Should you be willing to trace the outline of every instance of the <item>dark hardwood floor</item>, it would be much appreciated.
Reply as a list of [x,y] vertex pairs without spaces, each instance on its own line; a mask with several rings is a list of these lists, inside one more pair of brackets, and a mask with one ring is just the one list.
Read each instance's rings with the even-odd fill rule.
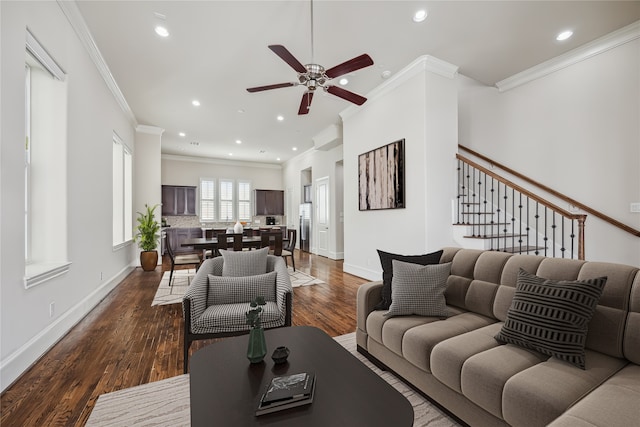
[[[169,269],[166,261],[153,272],[143,272],[139,267],[131,274],[28,371],[1,395],[0,422],[1,427],[50,426],[84,426],[99,395],[183,374],[182,339],[183,322],[181,304],[150,307],[164,269]],[[342,272],[342,262],[296,251],[296,268],[320,279],[326,283],[294,289],[293,325],[313,325],[334,336],[356,331],[356,289],[367,280]],[[199,341],[192,344],[191,352],[208,345],[211,341]]]

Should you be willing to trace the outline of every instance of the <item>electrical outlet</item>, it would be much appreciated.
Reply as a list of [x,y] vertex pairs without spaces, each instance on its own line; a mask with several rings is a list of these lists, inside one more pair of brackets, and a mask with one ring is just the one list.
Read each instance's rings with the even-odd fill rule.
[[631,203],[630,206],[630,212],[635,213],[640,213],[640,203],[636,203]]
[[55,302],[50,302],[49,309],[49,315],[51,319],[54,316],[55,312]]

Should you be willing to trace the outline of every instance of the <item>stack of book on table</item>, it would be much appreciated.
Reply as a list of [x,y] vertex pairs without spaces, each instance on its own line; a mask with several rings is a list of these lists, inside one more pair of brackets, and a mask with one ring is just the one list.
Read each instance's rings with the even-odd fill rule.
[[265,414],[312,403],[315,386],[315,373],[299,373],[285,376],[276,377],[272,379],[260,401],[260,403],[256,411],[256,416]]

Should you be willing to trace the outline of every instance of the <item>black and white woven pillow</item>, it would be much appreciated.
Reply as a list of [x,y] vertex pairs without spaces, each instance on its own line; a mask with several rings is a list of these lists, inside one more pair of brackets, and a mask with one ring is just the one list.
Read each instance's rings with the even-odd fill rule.
[[416,314],[414,315],[448,318],[448,311],[444,294],[452,263],[428,265],[424,266],[397,260],[393,260],[393,275],[391,289],[391,302],[388,312],[383,315],[387,317]]
[[208,275],[209,282],[208,305],[232,304],[237,303],[249,303],[259,296],[264,297],[265,301],[276,301],[276,279],[277,273],[274,271],[265,274],[241,277],[226,277],[222,276]]
[[223,260],[222,276],[241,277],[267,273],[267,259],[269,247],[266,247],[258,250],[244,251],[236,251],[220,250]]
[[501,330],[495,337],[500,342],[513,344],[563,360],[585,370],[585,346],[589,324],[602,293],[608,277],[603,277],[579,281],[555,281],[542,278],[520,269],[518,274],[516,290],[504,324]]

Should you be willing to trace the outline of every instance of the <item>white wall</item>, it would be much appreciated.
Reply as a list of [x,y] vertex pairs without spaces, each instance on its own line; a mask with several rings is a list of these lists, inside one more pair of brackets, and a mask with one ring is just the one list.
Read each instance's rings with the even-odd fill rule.
[[[158,205],[155,211],[156,220],[160,223],[161,219],[161,204],[162,200],[161,191],[161,137],[164,130],[155,126],[137,126],[135,138],[134,177],[135,187],[133,208],[134,212],[145,212],[145,204],[151,207]],[[162,265],[162,257],[158,256],[158,265]],[[158,252],[160,252],[160,241],[158,241]],[[139,258],[139,254],[137,260],[137,265],[140,265]],[[142,250],[137,247],[137,254]],[[138,223],[134,222],[134,228]]]
[[[291,204],[286,205],[292,212],[287,212],[288,216],[287,224],[299,230],[299,205],[303,202],[302,195],[302,186],[309,182],[313,185],[312,194],[315,198],[315,180],[328,176],[330,193],[329,202],[329,216],[330,226],[328,250],[330,259],[343,259],[342,239],[340,233],[341,225],[339,216],[340,208],[344,204],[341,184],[343,178],[340,176],[342,172],[343,146],[340,145],[327,151],[311,149],[284,163],[283,176],[287,189],[287,193],[292,195]],[[315,221],[311,221],[314,229],[310,231],[312,237],[310,251],[317,254],[314,237],[317,231]],[[308,172],[304,172],[306,178],[302,179],[303,172],[311,169],[311,178],[308,182]]]
[[[535,180],[636,229],[640,229],[640,213],[630,213],[629,203],[640,201],[640,40],[637,39],[526,84],[503,93],[468,79],[462,79],[460,87],[460,143],[524,174]],[[640,239],[610,226],[590,214],[585,225],[586,260],[607,261],[640,266]]]
[[[134,134],[132,125],[115,100],[56,2],[4,2],[0,3],[0,50],[1,54],[0,85],[1,101],[0,160],[0,253],[0,387],[3,391],[11,383],[74,325],[128,273],[134,257],[134,244],[113,252],[112,245],[112,138],[114,130],[129,147],[133,147]],[[72,264],[68,273],[26,290],[23,285],[24,267],[24,174],[23,170],[24,124],[24,83],[25,35],[27,26],[68,75],[67,167],[68,257]],[[55,302],[55,314],[49,317],[50,302]]]
[[[451,199],[454,195],[453,177],[455,164],[454,159],[457,146],[457,87],[453,77],[457,68],[430,57],[421,57],[369,95],[367,104],[343,113],[345,227],[344,225],[345,271],[368,279],[377,280],[381,279],[381,268],[376,249],[402,254],[422,254],[453,244],[451,213]],[[405,209],[358,211],[358,155],[403,138],[405,142]]]

